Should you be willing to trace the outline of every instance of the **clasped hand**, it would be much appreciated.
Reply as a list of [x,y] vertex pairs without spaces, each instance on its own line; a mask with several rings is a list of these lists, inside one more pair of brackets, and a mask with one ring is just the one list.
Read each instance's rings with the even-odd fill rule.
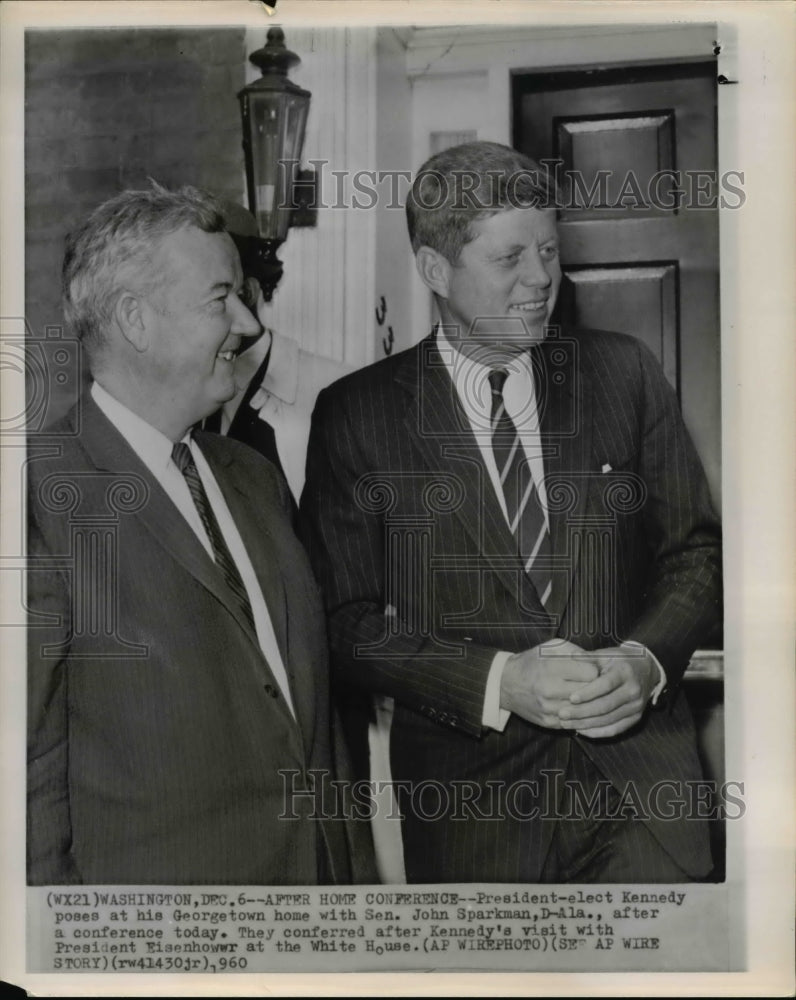
[[590,738],[605,738],[620,734],[639,721],[658,680],[657,664],[642,646],[635,648],[611,647],[590,651],[564,640],[553,640],[510,657],[505,666],[501,683],[501,707],[519,715],[529,721],[547,728],[573,730]]

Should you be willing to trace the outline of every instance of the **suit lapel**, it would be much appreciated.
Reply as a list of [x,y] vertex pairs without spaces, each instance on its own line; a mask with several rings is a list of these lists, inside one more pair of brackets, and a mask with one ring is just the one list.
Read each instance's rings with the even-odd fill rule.
[[[134,515],[168,553],[230,612],[251,643],[264,667],[264,676],[274,680],[256,636],[223,578],[222,574],[174,503],[148,468],[88,394],[82,401],[80,422],[76,427],[82,445],[95,469],[107,471],[122,483],[126,473],[137,477],[146,484],[149,496]],[[291,669],[287,629],[286,598],[281,572],[274,572],[276,561],[267,518],[259,515],[261,505],[246,499],[246,476],[237,463],[230,459],[223,437],[199,432],[197,440],[223,494],[250,558],[261,587],[283,661],[288,672],[293,700],[303,733],[311,733],[314,715],[313,683],[294,679]],[[292,716],[286,704],[279,701],[278,705],[293,722]]]
[[[304,676],[304,664],[298,663],[291,657],[287,597],[284,578],[285,566],[277,554],[280,548],[273,534],[274,523],[264,514],[262,498],[252,494],[252,480],[244,467],[231,454],[223,438],[216,435],[198,432],[195,437],[213,470],[255,571],[266,605],[282,660],[288,675],[291,696],[299,724],[309,748],[314,729],[315,707],[314,693],[316,685],[311,675]],[[284,530],[293,530],[288,524]]]
[[195,438],[212,469],[256,573],[270,616],[282,658],[287,668],[289,657],[285,590],[280,568],[274,553],[274,543],[268,518],[261,516],[262,502],[251,495],[249,478],[227,449],[223,437],[197,432]]
[[235,618],[253,643],[259,648],[256,638],[218,568],[187,522],[158,481],[116,428],[107,418],[90,396],[86,395],[82,404],[81,443],[96,468],[110,473],[119,479],[127,472],[140,478],[146,483],[149,495],[147,500],[134,514],[166,551],[224,605]]
[[405,362],[396,373],[396,380],[406,388],[412,397],[405,416],[406,429],[432,473],[443,471],[456,477],[463,486],[463,497],[455,513],[475,544],[476,550],[492,562],[492,569],[509,592],[526,604],[533,599],[534,587],[525,585],[524,574],[518,572],[519,560],[511,555],[515,542],[500,508],[478,445],[449,374],[444,365],[433,334],[407,355]]
[[[523,573],[518,572],[519,560],[505,554],[514,552],[514,541],[503,516],[479,448],[460,403],[453,382],[443,364],[433,334],[407,355],[394,377],[412,396],[404,419],[407,430],[431,471],[445,470],[457,476],[464,486],[464,500],[455,512],[482,554],[491,560],[493,570],[508,591],[527,608],[545,614],[535,590]],[[592,388],[588,377],[580,368],[576,342],[550,337],[541,349],[542,373],[539,407],[552,550],[555,562],[552,592],[545,611],[560,624],[565,613],[580,555],[572,529],[585,515],[593,476],[591,452],[592,426]]]
[[122,478],[127,471],[145,481],[149,492],[148,499],[135,514],[164,548],[190,573],[228,607],[234,604],[213,561],[171,499],[143,462],[112,423],[105,416],[89,395],[83,401],[81,443],[96,467]]

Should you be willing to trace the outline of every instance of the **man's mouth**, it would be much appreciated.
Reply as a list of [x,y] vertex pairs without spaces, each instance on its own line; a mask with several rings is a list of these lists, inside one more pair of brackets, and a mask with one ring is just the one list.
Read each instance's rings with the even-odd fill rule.
[[236,350],[231,349],[218,352],[217,357],[225,361],[230,362],[234,360],[236,354]]
[[548,302],[547,298],[536,300],[511,304],[508,310],[534,314],[545,310]]

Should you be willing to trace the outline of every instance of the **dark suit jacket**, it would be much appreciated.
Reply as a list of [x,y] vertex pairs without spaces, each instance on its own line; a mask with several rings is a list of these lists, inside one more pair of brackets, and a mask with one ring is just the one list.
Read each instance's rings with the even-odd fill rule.
[[294,721],[255,637],[215,565],[164,491],[89,396],[44,438],[31,439],[28,464],[29,498],[29,881],[33,883],[312,884],[320,877],[343,882],[350,878],[342,825],[308,818],[313,806],[308,795],[285,796],[285,788],[300,792],[307,786],[309,768],[329,769],[330,747],[326,642],[319,596],[305,555],[290,527],[286,487],[271,465],[243,445],[203,432],[195,436],[220,486],[258,576],[289,678],[298,721]]
[[[433,339],[336,383],[318,397],[301,512],[311,558],[326,598],[334,665],[346,681],[396,699],[391,748],[393,778],[419,787],[424,781],[467,782],[485,792],[476,807],[441,809],[435,794],[419,807],[440,817],[432,821],[416,816],[418,802],[405,797],[404,847],[408,881],[532,881],[539,878],[554,822],[530,817],[528,801],[505,802],[523,783],[565,769],[574,740],[613,785],[666,812],[668,800],[687,795],[687,785],[655,787],[662,779],[681,783],[701,777],[689,709],[675,691],[693,650],[713,633],[720,618],[720,533],[700,464],[681,421],[675,396],[648,350],[633,338],[599,331],[576,331],[545,343],[540,411],[553,553],[558,562],[547,616],[521,566],[477,446]],[[610,740],[592,740],[535,726],[513,715],[503,733],[481,727],[487,673],[497,650],[522,651],[556,636],[565,637],[590,650],[633,638],[650,648],[666,670],[670,695],[629,732]],[[665,820],[650,807],[649,829],[687,872],[700,877],[711,869],[705,824]],[[487,781],[502,783],[504,817],[498,825],[477,816],[496,813],[486,797]]]

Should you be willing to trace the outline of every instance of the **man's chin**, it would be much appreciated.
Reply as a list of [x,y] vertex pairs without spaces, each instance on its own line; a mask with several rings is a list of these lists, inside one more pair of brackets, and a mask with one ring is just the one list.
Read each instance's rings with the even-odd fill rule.
[[234,398],[238,391],[238,387],[235,381],[232,372],[222,378],[217,379],[213,392],[209,395],[213,402],[213,412],[223,406],[225,403]]
[[223,401],[228,400],[235,392],[237,388],[235,380],[235,359],[228,361],[221,359],[217,359],[214,374],[212,390],[212,394]]

